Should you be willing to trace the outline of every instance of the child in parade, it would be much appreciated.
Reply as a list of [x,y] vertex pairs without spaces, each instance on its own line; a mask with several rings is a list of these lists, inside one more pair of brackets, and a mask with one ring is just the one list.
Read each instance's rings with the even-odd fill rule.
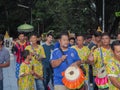
[[31,61],[30,63],[32,56],[31,54],[28,50],[24,50],[23,55],[23,56],[25,60],[24,63],[23,61],[20,67],[19,79],[18,86],[19,90],[34,90],[34,76],[33,78],[34,73],[33,68],[34,70],[34,66],[32,66]]
[[42,61],[45,57],[46,58],[44,50],[42,46],[37,43],[38,37],[36,33],[32,33],[34,34],[31,34],[30,39],[31,45],[28,45],[25,49],[25,50],[29,50],[32,54],[32,61],[31,62],[34,66],[34,73],[35,71],[34,78],[36,86],[36,90],[44,90],[43,77],[43,68]]

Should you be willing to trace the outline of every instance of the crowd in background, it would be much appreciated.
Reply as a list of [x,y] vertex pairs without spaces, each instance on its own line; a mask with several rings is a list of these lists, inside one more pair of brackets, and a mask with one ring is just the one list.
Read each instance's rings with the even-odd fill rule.
[[[19,33],[19,35],[17,39],[13,41],[13,45],[12,52],[15,55],[16,59],[16,70],[15,75],[16,73],[17,82],[19,90],[69,90],[69,88],[65,86],[62,80],[63,77],[61,73],[71,66],[78,67],[83,66],[83,68],[82,69],[85,75],[85,79],[84,83],[80,88],[75,90],[90,90],[90,87],[93,87],[93,90],[119,90],[120,88],[120,38],[120,34],[118,33],[116,40],[111,43],[111,39],[108,33],[103,33],[99,31],[97,31],[90,35],[77,34],[73,37],[69,37],[71,36],[66,33],[62,33],[60,34],[58,39],[53,43],[54,38],[52,33],[48,33],[45,38],[45,40],[41,45],[41,41],[38,37],[36,33],[32,33],[29,38],[22,33]],[[0,37],[0,52],[3,54],[0,54],[0,70],[5,67],[9,66],[10,58],[9,54],[7,54],[8,52],[3,46],[3,41],[4,39],[2,35]],[[105,83],[104,84],[102,80],[98,81],[103,84],[104,87],[101,88],[100,84],[96,83],[99,77],[99,70],[103,67],[103,65],[106,72],[105,77],[107,78],[108,82]],[[3,90],[3,85],[2,70],[0,73],[1,80],[0,81],[0,90]]]

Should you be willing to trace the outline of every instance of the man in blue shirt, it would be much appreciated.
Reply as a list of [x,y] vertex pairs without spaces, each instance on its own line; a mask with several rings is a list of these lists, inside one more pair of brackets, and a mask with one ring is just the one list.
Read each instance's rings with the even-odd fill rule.
[[10,56],[9,52],[3,45],[4,40],[4,36],[0,34],[0,90],[3,90],[3,73],[2,68],[8,67],[10,64]]
[[75,49],[71,48],[68,48],[69,43],[69,39],[68,34],[64,33],[63,32],[60,36],[60,41],[59,39],[60,44],[60,48],[56,48],[51,55],[51,57],[50,61],[54,71],[54,77],[53,75],[54,79],[54,90],[68,90],[68,88],[66,88],[62,82],[62,81],[63,75],[62,77],[61,73],[66,70],[69,66],[73,65],[77,66],[75,65],[80,65],[81,63],[81,61],[78,55],[78,54]]

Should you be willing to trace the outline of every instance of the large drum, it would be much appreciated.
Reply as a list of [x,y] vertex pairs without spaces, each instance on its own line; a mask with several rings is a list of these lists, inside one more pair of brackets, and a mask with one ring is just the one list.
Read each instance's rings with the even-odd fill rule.
[[67,68],[62,74],[63,78],[62,81],[65,86],[70,89],[78,89],[82,87],[84,83],[85,77],[83,73],[82,69],[81,69],[78,67],[71,66]]

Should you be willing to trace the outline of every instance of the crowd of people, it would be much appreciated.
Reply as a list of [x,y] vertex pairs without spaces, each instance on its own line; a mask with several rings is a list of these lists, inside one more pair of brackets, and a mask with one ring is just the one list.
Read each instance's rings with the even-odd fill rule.
[[[15,72],[17,80],[18,89],[21,90],[72,90],[65,86],[62,80],[63,78],[62,72],[64,72],[68,67],[72,66],[77,68],[81,68],[85,76],[84,84],[80,85],[80,87],[73,90],[90,90],[90,87],[93,87],[93,90],[119,90],[120,88],[120,34],[118,33],[116,40],[114,40],[111,44],[111,39],[108,33],[103,33],[99,31],[95,31],[93,35],[90,35],[76,34],[75,37],[70,37],[66,32],[59,34],[59,38],[54,44],[53,41],[54,38],[52,33],[48,33],[46,36],[45,42],[41,45],[38,41],[38,37],[36,33],[32,33],[29,38],[28,41],[25,37],[24,33],[20,33],[17,40],[13,42],[13,46],[12,51],[16,58],[16,72]],[[9,66],[10,62],[10,55],[7,49],[5,49],[3,43],[4,43],[4,39],[3,35],[0,35],[0,90],[3,90],[3,79],[2,68],[7,67]]]

